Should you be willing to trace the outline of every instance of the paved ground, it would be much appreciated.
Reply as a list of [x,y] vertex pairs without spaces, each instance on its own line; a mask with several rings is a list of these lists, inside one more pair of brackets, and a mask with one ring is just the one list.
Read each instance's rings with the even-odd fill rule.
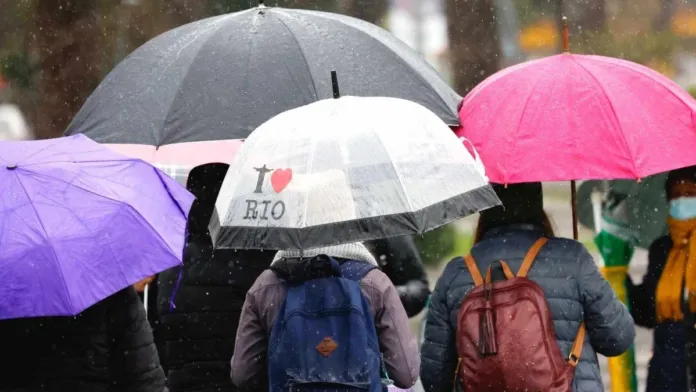
[[[572,219],[570,205],[570,194],[567,184],[545,184],[545,207],[554,225],[557,236],[572,237]],[[652,336],[649,330],[638,328],[635,346],[636,351],[637,372],[640,392],[645,389],[645,381],[647,373],[647,364],[651,354],[652,342]],[[647,266],[647,252],[639,249],[635,254],[629,271],[635,282],[640,282]],[[476,222],[475,216],[456,222],[458,229],[467,232],[472,232]],[[432,268],[428,272],[430,281],[433,286],[441,273],[443,264],[436,268]],[[603,368],[603,377],[606,391],[609,391],[609,379],[606,369],[606,358],[600,356],[600,362]],[[422,318],[418,316],[411,320],[411,328],[418,337]],[[591,230],[581,229],[580,234],[580,241],[590,241],[593,235]],[[422,387],[419,383],[415,388],[416,392],[422,392]]]

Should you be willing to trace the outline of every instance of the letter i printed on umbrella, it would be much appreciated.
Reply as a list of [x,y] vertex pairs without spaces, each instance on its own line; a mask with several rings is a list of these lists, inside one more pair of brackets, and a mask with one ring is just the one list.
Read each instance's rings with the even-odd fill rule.
[[282,113],[263,124],[252,133],[235,156],[222,185],[210,225],[210,231],[216,248],[289,249],[304,249],[406,234],[422,233],[500,203],[489,184],[481,163],[463,145],[446,124],[433,113],[419,104],[395,98],[339,96],[336,76],[332,84],[336,98],[324,100]]

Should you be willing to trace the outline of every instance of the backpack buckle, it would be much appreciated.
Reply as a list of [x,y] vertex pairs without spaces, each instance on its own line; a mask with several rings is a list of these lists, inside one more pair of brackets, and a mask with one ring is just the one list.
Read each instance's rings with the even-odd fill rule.
[[579,362],[579,358],[576,356],[571,352],[568,357],[568,361],[571,366],[576,367]]

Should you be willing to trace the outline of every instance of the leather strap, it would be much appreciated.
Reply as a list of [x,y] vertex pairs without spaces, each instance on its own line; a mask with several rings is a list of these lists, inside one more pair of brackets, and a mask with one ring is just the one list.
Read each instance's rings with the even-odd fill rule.
[[[506,279],[513,279],[515,276],[512,272],[509,266],[506,262],[501,260],[500,262],[499,262],[503,270]],[[491,283],[492,279],[492,269],[495,264],[494,262],[487,270],[487,272],[485,278],[485,282],[486,284]]]
[[464,257],[464,260],[476,287],[483,285],[484,281],[482,276],[477,266],[475,261],[472,256],[469,254]]
[[578,364],[583,348],[585,334],[586,330],[584,321],[580,326],[575,339],[571,348],[570,355],[569,353],[568,361],[569,365],[574,367]]
[[532,265],[540,250],[549,240],[545,237],[541,237],[535,242],[529,250],[524,259],[517,274],[517,277],[526,277],[528,272]]

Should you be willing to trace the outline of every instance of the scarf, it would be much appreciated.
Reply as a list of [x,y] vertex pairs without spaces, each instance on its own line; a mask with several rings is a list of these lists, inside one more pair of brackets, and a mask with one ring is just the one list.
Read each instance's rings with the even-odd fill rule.
[[690,312],[696,311],[696,219],[684,220],[676,220],[668,217],[668,223],[670,234],[673,244],[668,254],[667,261],[658,283],[656,294],[656,314],[658,322],[673,321],[681,321],[684,317],[682,309],[684,302],[684,289],[688,294],[688,304]]

